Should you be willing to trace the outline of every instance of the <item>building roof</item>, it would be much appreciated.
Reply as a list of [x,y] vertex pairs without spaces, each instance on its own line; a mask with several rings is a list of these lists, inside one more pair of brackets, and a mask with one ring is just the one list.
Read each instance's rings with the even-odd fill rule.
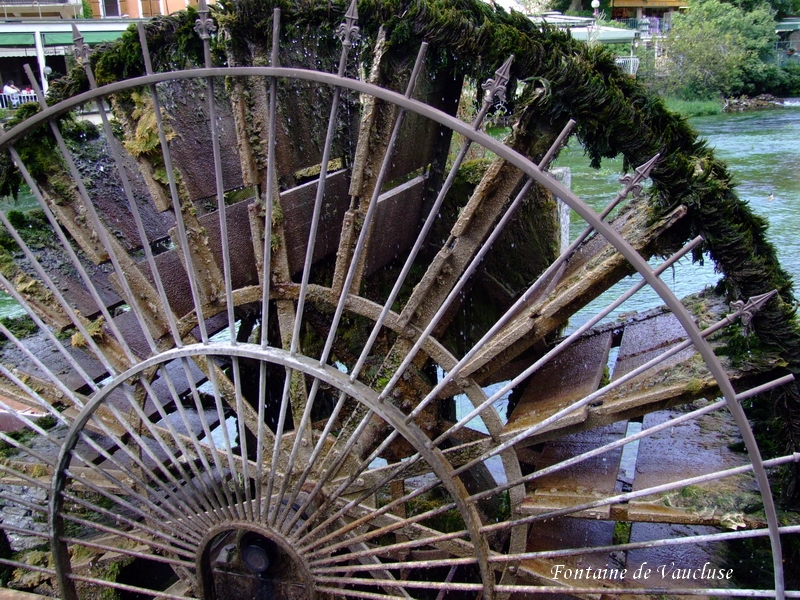
[[536,16],[528,17],[537,24],[545,23],[563,29],[568,30],[575,39],[583,41],[595,41],[606,44],[623,43],[631,43],[637,35],[637,31],[632,29],[610,27],[606,26],[597,26],[594,19],[590,17],[579,17],[566,15],[553,11]]
[[787,31],[795,31],[800,30],[800,17],[789,17],[784,19],[783,19],[776,24],[776,32]]
[[591,40],[606,44],[627,43],[632,43],[637,34],[636,30],[601,26],[597,27],[571,27],[569,30],[573,38],[583,41],[587,41]]

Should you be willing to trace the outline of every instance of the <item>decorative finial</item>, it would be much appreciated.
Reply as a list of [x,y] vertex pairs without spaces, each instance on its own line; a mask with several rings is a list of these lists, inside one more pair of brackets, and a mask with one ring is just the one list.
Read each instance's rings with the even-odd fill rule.
[[343,45],[350,47],[352,43],[360,38],[360,31],[356,23],[358,19],[357,6],[357,0],[352,0],[352,1],[345,15],[345,21],[340,24],[336,30],[336,35],[341,38]]
[[746,303],[740,300],[732,302],[729,307],[735,312],[727,317],[731,321],[740,316],[744,328],[744,332],[747,336],[755,312],[759,311],[773,296],[777,294],[777,290],[773,290],[767,293],[750,297]]
[[198,11],[199,17],[196,21],[195,30],[203,41],[209,40],[211,36],[217,29],[216,24],[209,17],[210,12],[206,0],[199,0],[198,7]]
[[485,91],[484,100],[485,105],[493,102],[495,97],[500,101],[505,101],[506,87],[510,77],[510,68],[515,56],[511,55],[495,73],[495,77],[487,80],[481,87]]
[[660,157],[660,153],[656,153],[649,161],[641,165],[634,170],[639,173],[642,179],[645,179],[649,177],[650,173]]
[[634,197],[638,198],[641,194],[642,186],[641,182],[648,178],[651,171],[661,155],[658,153],[647,162],[633,169],[635,174],[627,174],[621,177],[619,180],[625,187],[628,192],[633,192]]
[[87,61],[90,54],[90,50],[89,45],[85,44],[83,36],[75,24],[72,24],[74,51],[75,58],[80,62]]

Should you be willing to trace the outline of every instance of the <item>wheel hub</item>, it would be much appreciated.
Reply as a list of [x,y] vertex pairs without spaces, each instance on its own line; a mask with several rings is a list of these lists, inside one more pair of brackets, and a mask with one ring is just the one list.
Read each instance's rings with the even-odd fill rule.
[[199,596],[207,600],[222,600],[246,598],[261,600],[284,598],[291,600],[306,600],[314,598],[312,576],[304,559],[297,553],[283,536],[267,528],[255,527],[251,523],[229,524],[208,534],[198,561],[199,581],[203,583]]

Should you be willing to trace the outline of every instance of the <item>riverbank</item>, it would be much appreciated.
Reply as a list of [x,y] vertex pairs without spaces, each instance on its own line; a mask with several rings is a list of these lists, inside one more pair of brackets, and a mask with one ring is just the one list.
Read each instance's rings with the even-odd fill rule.
[[766,109],[784,106],[793,103],[791,99],[778,98],[768,94],[763,94],[753,98],[745,96],[716,100],[683,100],[672,98],[664,98],[664,102],[669,110],[676,112],[687,118],[711,116],[727,113]]
[[718,100],[682,100],[674,98],[664,98],[665,104],[669,110],[676,112],[687,118],[692,117],[712,116],[722,114],[724,105],[722,101]]
[[759,110],[783,105],[783,100],[769,94],[763,94],[752,98],[745,96],[737,98],[731,98],[725,99],[723,108],[724,112],[741,112],[753,110]]

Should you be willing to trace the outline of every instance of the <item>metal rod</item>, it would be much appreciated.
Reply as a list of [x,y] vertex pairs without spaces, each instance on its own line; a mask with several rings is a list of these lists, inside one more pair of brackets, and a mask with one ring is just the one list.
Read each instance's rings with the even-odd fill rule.
[[[266,188],[264,192],[264,212],[263,271],[261,277],[262,292],[261,311],[261,347],[266,348],[269,342],[268,337],[270,302],[271,276],[272,214],[274,201],[280,201],[280,197],[274,199],[276,130],[277,116],[277,79],[273,77],[270,81],[270,97],[268,111],[268,147],[266,181]],[[265,518],[262,514],[262,483],[264,479],[263,469],[266,426],[265,422],[266,402],[266,362],[260,361],[259,378],[258,417],[256,472],[256,495],[255,499],[258,515],[257,519],[260,523]],[[277,68],[279,57],[280,23],[280,9],[274,8],[273,15],[271,66]]]
[[167,600],[195,600],[191,597],[175,594],[119,583],[115,581],[99,579],[91,577],[70,573],[69,578],[74,581],[78,581],[91,584],[100,585],[105,587],[138,594],[145,595],[145,597],[158,598],[163,598]]
[[[318,565],[327,564],[344,560],[358,560],[379,554],[388,553],[415,548],[420,546],[431,545],[470,536],[469,532],[465,530],[454,532],[444,533],[384,546],[378,546],[364,550],[348,553],[346,559],[344,555],[331,556],[316,560],[311,563],[312,567]],[[470,543],[465,540],[461,540],[466,543]]]
[[[174,531],[169,528],[165,531],[151,527],[141,521],[132,519],[121,513],[115,513],[104,508],[87,501],[83,498],[62,490],[61,494],[63,498],[76,503],[97,513],[108,517],[117,522],[122,522],[133,528],[149,534],[167,541],[177,547],[182,547],[190,552],[194,550],[195,546],[184,540]],[[83,521],[83,524],[93,528],[98,524],[94,522],[77,518],[68,513],[63,513],[61,516],[77,522]]]
[[[345,538],[341,541],[310,552],[304,549],[304,556],[309,559],[319,557],[353,545],[363,543],[380,536],[403,528],[407,526],[441,514],[452,510],[456,507],[456,503],[448,503],[413,516],[400,519],[388,525],[374,529],[362,534],[349,538]],[[376,515],[370,513],[366,519],[367,522],[373,519]],[[342,538],[344,534],[339,530],[336,537]]]
[[[202,307],[203,303],[202,296],[196,279],[194,266],[185,225],[182,218],[181,202],[174,173],[174,168],[162,116],[157,87],[154,82],[150,87],[162,156],[165,167],[176,226],[184,262],[202,341],[207,344],[208,338]],[[144,23],[138,23],[137,28],[147,75],[153,74],[153,70]],[[183,342],[180,335],[173,332],[174,343],[177,347],[181,347]],[[173,325],[172,319],[170,325],[171,329]]]
[[[393,127],[386,149],[374,189],[351,260],[347,275],[336,308],[320,361],[320,365],[326,365],[344,309],[345,304],[357,271],[377,206],[377,201],[390,166],[393,153],[405,115],[406,109],[401,107]],[[420,47],[406,90],[405,97],[410,98],[416,84],[417,77],[422,67],[423,60],[427,49],[427,43],[423,42]]]
[[[113,367],[99,348],[78,317],[72,306],[68,303],[61,292],[14,227],[8,220],[5,212],[0,211],[0,220],[24,254],[49,291],[61,307],[64,313],[78,330],[83,337],[86,343],[93,351],[96,357],[109,372],[117,374]],[[48,328],[13,286],[4,284],[8,292],[20,305],[24,307],[41,331],[48,332]],[[97,386],[92,379],[76,361],[73,356],[64,350],[59,350],[62,345],[59,343],[55,345],[73,368],[92,389],[96,390]]]
[[[731,531],[700,535],[692,535],[666,539],[660,539],[612,545],[533,552],[527,552],[514,555],[495,555],[490,557],[489,561],[496,563],[555,558],[593,553],[604,553],[612,551],[625,551],[649,548],[664,547],[691,544],[702,544],[757,537],[769,536],[769,530],[764,528],[747,530]],[[800,526],[783,526],[778,531],[783,535],[800,533]]]
[[[455,179],[462,163],[472,143],[471,138],[465,138],[458,154],[452,165],[446,178],[429,212],[425,222],[401,270],[377,320],[350,376],[351,382],[356,380],[389,313],[396,299],[431,228],[438,217],[441,206]],[[499,96],[504,98],[506,89],[505,84],[508,80],[508,75],[513,57],[512,55],[495,74],[494,80],[490,79],[484,85],[487,92],[484,97],[481,109],[472,122],[472,127],[475,131],[479,130],[485,117],[495,98]]]
[[[214,363],[211,357],[206,355],[206,363],[210,382],[212,386],[214,399],[218,418],[220,423],[219,428],[222,432],[225,452],[228,460],[228,467],[233,478],[234,485],[233,485],[236,501],[233,507],[233,511],[240,520],[246,518],[244,514],[240,510],[243,506],[240,488],[236,481],[236,476],[237,472],[224,412],[222,405],[222,399]],[[228,491],[228,486],[222,486],[226,492],[226,496],[230,498]],[[213,441],[209,440],[213,446]]]
[[[376,484],[369,489],[350,501],[346,506],[327,518],[324,522],[316,527],[299,541],[300,544],[312,535],[343,515],[354,506],[373,494],[383,485],[396,478],[413,463],[407,461],[398,464]],[[326,499],[331,503],[337,501],[347,489],[357,478],[369,464],[383,452],[393,440],[395,436],[389,436],[368,458],[364,460],[356,470],[356,477],[351,473],[332,495]],[[401,502],[406,502],[416,496],[437,486],[440,482],[431,482],[400,498],[396,499],[379,509],[383,514]],[[414,455],[415,460],[420,455]],[[326,538],[322,538],[316,542],[322,541]],[[348,524],[347,530],[351,529]]]
[[[455,472],[460,473],[516,444],[557,421],[570,412],[593,402],[598,398],[648,370],[667,359],[692,346],[695,342],[691,338],[678,344],[663,352],[649,361],[603,387],[553,414],[510,438],[483,455],[458,468]],[[754,310],[757,303],[751,302],[707,328],[700,332],[701,339],[707,337],[716,331],[731,323],[737,318],[747,312],[748,308]],[[524,371],[521,375],[512,380],[513,385],[504,385],[502,389],[507,391],[525,379],[527,376]],[[496,393],[491,396],[497,401],[501,394]]]
[[[632,442],[648,437],[653,434],[712,412],[726,405],[725,399],[716,402],[643,430],[558,463],[541,469],[514,481],[502,484],[495,488],[474,494],[470,497],[470,501],[478,501],[517,486],[522,485],[541,477],[554,473]],[[737,395],[737,401],[741,401],[769,390],[775,387],[789,383],[794,380],[794,375],[787,375]]]
[[[393,480],[399,478],[408,465],[402,463],[397,465],[369,489],[365,491],[334,513],[297,541],[298,548],[313,536],[360,504],[367,498],[375,493],[379,488]],[[399,498],[394,499],[387,504],[376,509],[372,516],[376,517],[387,512],[400,505],[404,504],[415,497],[433,489],[442,483],[435,481],[426,484]],[[341,535],[353,529],[351,521],[341,531]],[[328,540],[331,536],[319,539],[320,543]],[[314,548],[316,544],[309,544],[306,548]],[[295,536],[299,535],[296,531]]]
[[191,569],[195,567],[194,561],[187,561],[160,555],[154,552],[146,553],[117,546],[102,544],[88,540],[76,538],[62,538],[62,541],[69,544],[78,545],[106,552],[111,552],[140,558],[144,558],[150,561],[162,563]]
[[[104,322],[110,329],[115,340],[119,343],[125,357],[130,363],[135,362],[135,357],[126,340],[119,330],[113,318],[92,282],[91,278],[86,271],[44,198],[37,184],[30,174],[14,147],[8,148],[14,162],[37,201],[40,209],[44,212],[53,231],[59,239],[60,245],[67,253],[72,264],[78,273],[84,285],[104,318]],[[96,358],[111,372],[116,372],[103,353],[99,352]],[[94,344],[91,340],[91,336],[87,336],[87,343]]]
[[[642,289],[647,283],[645,279],[641,279],[620,296],[600,311],[575,331],[538,359],[523,372],[526,379],[566,349],[583,334]],[[502,394],[495,393],[483,403],[475,408],[445,432],[435,439],[433,445],[439,445],[454,433],[462,429],[469,422],[484,411],[512,388],[504,384]],[[691,250],[699,245],[703,240],[701,236],[697,236],[667,260],[662,263],[654,272],[659,276]]]
[[[422,401],[424,403],[437,396],[463,369],[482,348],[515,317],[518,313],[560,269],[589,235],[595,230],[590,224],[570,245],[537,279],[522,295],[468,352],[458,362],[454,367],[447,372],[439,382]],[[646,167],[655,163],[658,154],[647,165],[636,170],[636,174],[620,193],[605,208],[597,218],[602,220],[649,172]],[[422,411],[414,409],[407,418],[407,423]],[[570,197],[570,193],[564,193],[559,196],[565,199]],[[551,192],[555,193],[553,189],[548,188]]]
[[[533,515],[500,523],[486,525],[481,528],[481,532],[486,534],[516,526],[567,515],[584,510],[632,500],[637,498],[669,491],[689,486],[725,478],[755,470],[754,464],[750,464],[718,471],[646,488],[632,492],[624,493],[594,501],[583,503],[537,515]],[[792,462],[800,462],[800,452],[761,462],[764,468],[769,468]]]

